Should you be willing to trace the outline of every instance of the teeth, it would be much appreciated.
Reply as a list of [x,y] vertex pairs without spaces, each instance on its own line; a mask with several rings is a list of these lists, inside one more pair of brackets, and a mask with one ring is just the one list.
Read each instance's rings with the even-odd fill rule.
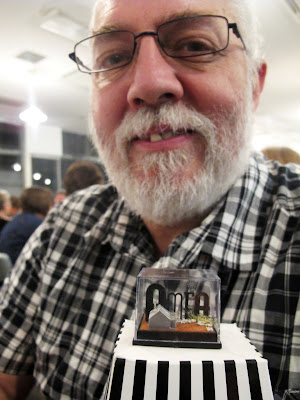
[[161,135],[163,139],[168,139],[172,137],[173,135],[172,136],[171,132],[166,132]]
[[[149,140],[152,142],[156,142],[167,139],[183,134],[182,133],[181,131],[172,132],[170,131],[159,134],[151,134]],[[190,130],[186,132],[188,133],[192,133],[194,131]]]
[[150,135],[150,141],[153,142],[157,142],[162,140],[162,136],[159,134],[154,134]]
[[180,133],[174,132],[176,133],[167,132],[165,132],[161,134],[154,134],[150,135],[150,141],[152,142],[156,142],[167,139],[171,138],[175,136]]

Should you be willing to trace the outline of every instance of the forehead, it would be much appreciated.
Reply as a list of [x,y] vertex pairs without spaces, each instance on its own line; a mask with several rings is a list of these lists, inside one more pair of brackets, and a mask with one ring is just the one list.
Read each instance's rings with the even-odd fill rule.
[[229,4],[232,3],[228,0],[97,0],[95,7],[91,24],[91,29],[96,32],[100,30],[104,27],[112,27],[135,30],[143,29],[153,29],[164,22],[177,17],[196,14],[204,14],[223,15],[230,19],[233,17]]

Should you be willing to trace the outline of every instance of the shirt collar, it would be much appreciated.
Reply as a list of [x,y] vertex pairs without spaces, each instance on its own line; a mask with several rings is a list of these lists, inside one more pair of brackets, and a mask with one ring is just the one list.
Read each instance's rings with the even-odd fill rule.
[[107,192],[99,193],[99,198],[107,204],[106,210],[99,218],[97,222],[91,229],[86,232],[83,239],[86,248],[90,248],[99,243],[103,245],[109,243],[115,252],[126,254],[154,261],[154,255],[153,242],[151,237],[141,218],[131,211],[124,199],[114,190],[111,195],[110,191],[113,187],[109,186]]

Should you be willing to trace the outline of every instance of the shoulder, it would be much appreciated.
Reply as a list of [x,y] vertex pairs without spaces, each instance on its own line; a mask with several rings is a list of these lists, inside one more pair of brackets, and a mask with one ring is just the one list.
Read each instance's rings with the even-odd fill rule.
[[81,223],[89,225],[92,224],[100,218],[107,210],[113,204],[118,200],[119,196],[114,186],[108,184],[106,185],[95,185],[76,192],[66,198],[63,202],[52,208],[46,219],[49,220],[55,219],[57,221],[68,221],[73,218],[76,222],[80,217]]
[[268,160],[261,154],[259,153],[255,155],[257,167],[264,183],[264,191],[270,195],[273,203],[275,203],[291,211],[300,211],[300,165],[289,163],[291,164],[283,165],[274,160]]
[[52,251],[66,255],[76,250],[76,246],[80,243],[84,235],[93,229],[101,220],[103,215],[110,213],[110,209],[117,203],[119,198],[117,193],[113,186],[109,185],[96,185],[74,193],[66,198],[65,200],[52,208],[44,220],[35,231],[26,244],[23,250],[22,255],[27,259],[33,260],[36,259],[41,260],[44,256],[51,257]]

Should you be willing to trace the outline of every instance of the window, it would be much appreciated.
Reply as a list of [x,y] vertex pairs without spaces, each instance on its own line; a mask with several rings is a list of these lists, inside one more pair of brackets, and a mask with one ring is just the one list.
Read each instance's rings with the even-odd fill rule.
[[67,132],[63,132],[63,154],[72,156],[73,158],[77,156],[81,159],[92,157],[97,157],[97,153],[93,146],[89,140],[85,135],[76,134]]
[[23,132],[22,127],[19,126],[2,123],[0,125],[0,148],[3,150],[15,150],[20,151],[21,149],[21,136]]
[[38,158],[32,157],[32,177],[33,185],[45,186],[53,190],[53,192],[56,192],[58,183],[57,182],[57,160],[51,159]]
[[90,141],[85,135],[68,132],[63,132],[62,136],[63,140],[63,157],[56,157],[49,154],[47,159],[47,154],[43,156],[37,153],[33,156],[27,155],[31,158],[32,174],[30,177],[30,167],[25,170],[24,159],[24,149],[25,129],[23,125],[15,125],[4,123],[0,123],[0,169],[1,179],[0,184],[1,188],[8,190],[11,195],[19,196],[25,187],[25,182],[29,182],[32,178],[32,185],[39,185],[48,187],[55,192],[63,187],[63,178],[67,168],[71,163],[81,160],[89,160],[99,165],[105,175],[104,169],[100,162],[96,151]]
[[2,154],[0,158],[1,183],[1,188],[7,190],[12,195],[19,195],[23,188],[23,175],[21,159],[20,155],[6,155]]

